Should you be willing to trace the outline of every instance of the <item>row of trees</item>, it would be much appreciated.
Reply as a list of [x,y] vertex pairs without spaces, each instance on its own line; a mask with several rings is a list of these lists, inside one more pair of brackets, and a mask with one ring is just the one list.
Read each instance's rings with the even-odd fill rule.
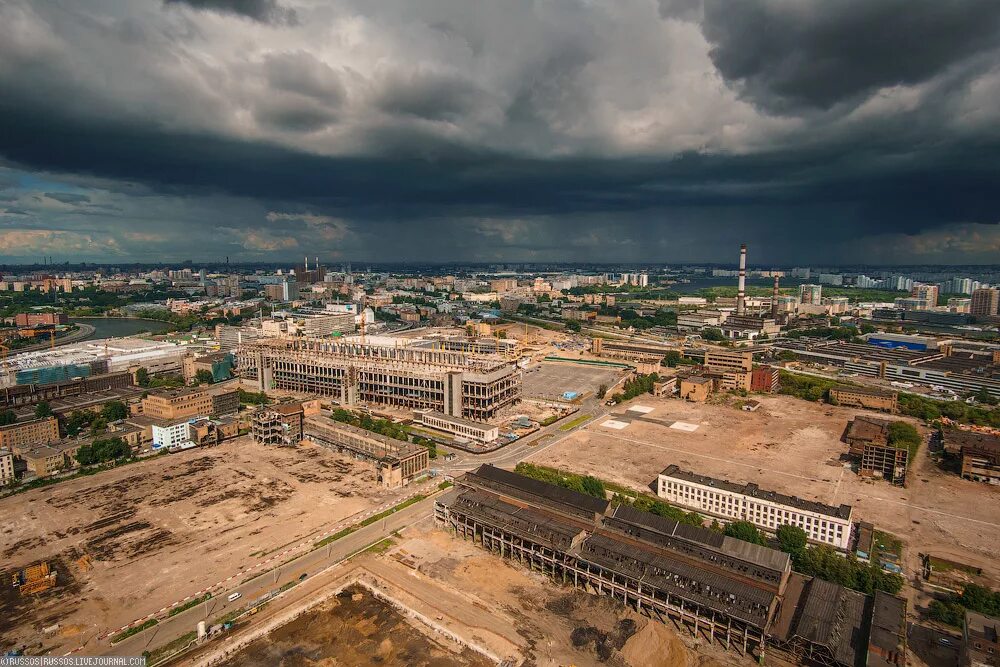
[[90,445],[81,446],[74,457],[83,466],[94,465],[120,459],[130,458],[132,454],[131,448],[122,438],[95,439]]
[[645,393],[652,393],[654,384],[660,379],[657,373],[638,375],[624,383],[622,392],[616,393],[611,399],[616,403],[620,403],[631,399]]

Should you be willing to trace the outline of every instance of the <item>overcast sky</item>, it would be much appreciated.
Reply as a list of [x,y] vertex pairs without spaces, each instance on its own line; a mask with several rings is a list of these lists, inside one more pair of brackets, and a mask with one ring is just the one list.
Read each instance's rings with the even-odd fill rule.
[[994,0],[350,0],[0,0],[0,259],[33,261],[45,254],[60,260],[264,260],[318,256],[327,261],[729,261],[742,241],[751,245],[751,263],[998,263],[1000,255],[1000,2]]

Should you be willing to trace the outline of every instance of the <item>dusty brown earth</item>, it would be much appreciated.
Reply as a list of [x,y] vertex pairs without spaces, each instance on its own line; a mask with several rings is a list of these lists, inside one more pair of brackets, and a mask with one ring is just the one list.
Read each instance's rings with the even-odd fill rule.
[[[995,557],[1000,526],[1000,489],[965,480],[942,470],[930,460],[924,444],[919,451],[906,488],[894,487],[883,481],[866,481],[853,472],[843,459],[849,447],[839,440],[849,419],[863,411],[808,402],[785,396],[758,397],[763,406],[755,412],[744,412],[734,403],[702,404],[643,396],[617,407],[609,419],[630,422],[622,431],[604,427],[599,419],[555,445],[539,451],[529,461],[599,477],[647,491],[659,472],[672,463],[699,473],[740,482],[753,481],[763,488],[831,504],[852,504],[855,520],[865,520],[903,540],[906,575],[911,578],[918,570],[920,553],[934,553],[982,568],[986,577],[994,582],[1000,581],[1000,562]],[[691,433],[669,427],[679,421],[699,426]],[[645,414],[627,411],[636,404],[654,409]]]
[[254,667],[328,665],[347,667],[365,667],[376,664],[388,667],[448,667],[461,665],[484,667],[492,662],[466,648],[457,652],[407,622],[404,616],[360,587],[355,586],[346,589],[317,608],[278,628],[266,637],[254,642],[221,664],[227,667]]
[[45,559],[57,567],[59,583],[54,590],[23,600],[5,586],[0,602],[0,644],[7,646],[33,645],[40,648],[76,647],[82,638],[112,630],[254,566],[317,534],[341,519],[375,506],[386,493],[377,486],[371,467],[316,446],[304,445],[296,449],[260,446],[245,437],[214,447],[163,456],[1,499],[0,561],[8,579],[10,571]]

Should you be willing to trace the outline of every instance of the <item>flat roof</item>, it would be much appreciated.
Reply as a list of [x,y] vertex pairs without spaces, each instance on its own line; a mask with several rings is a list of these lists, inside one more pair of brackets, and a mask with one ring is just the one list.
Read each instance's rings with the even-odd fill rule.
[[448,415],[439,411],[426,409],[414,410],[415,414],[427,416],[449,422],[450,423],[485,430],[489,430],[499,428],[488,423],[471,420],[456,416]]
[[606,500],[602,500],[579,492],[543,482],[488,464],[483,464],[470,475],[514,489],[538,498],[571,508],[587,514],[603,514],[607,509],[610,503]]
[[672,464],[662,471],[661,475],[668,477],[732,492],[777,503],[842,519],[850,519],[852,509],[850,505],[843,504],[838,507],[783,494],[777,492],[762,490],[754,483],[738,484],[722,479],[702,475],[681,469],[676,465]]
[[844,385],[838,385],[831,388],[831,391],[850,393],[887,398],[891,398],[897,396],[898,392],[889,391],[876,388]]

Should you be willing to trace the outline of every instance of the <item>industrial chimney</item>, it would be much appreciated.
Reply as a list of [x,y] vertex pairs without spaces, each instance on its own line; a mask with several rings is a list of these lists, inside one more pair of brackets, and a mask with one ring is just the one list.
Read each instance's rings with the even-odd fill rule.
[[774,281],[771,305],[771,318],[777,320],[778,316],[779,285],[779,277],[776,273],[774,276]]
[[746,258],[747,248],[746,244],[741,244],[740,249],[737,306],[736,314],[741,316],[745,314],[745,291],[746,269]]

